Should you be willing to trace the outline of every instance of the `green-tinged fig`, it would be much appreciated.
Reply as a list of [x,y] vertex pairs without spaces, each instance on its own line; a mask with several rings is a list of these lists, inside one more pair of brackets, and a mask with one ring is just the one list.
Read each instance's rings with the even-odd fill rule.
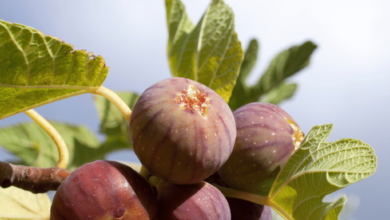
[[126,165],[112,161],[97,161],[83,165],[72,172],[59,187],[54,197],[51,209],[50,220],[108,220],[115,219],[150,220],[157,219],[157,208],[156,195],[149,183],[139,174]]
[[237,129],[237,135],[233,151],[229,159],[218,172],[220,176],[226,184],[233,188],[266,196],[273,182],[280,170],[285,164],[293,153],[299,146],[303,139],[303,134],[294,119],[276,105],[265,103],[250,103],[236,110],[234,113]]
[[177,185],[164,181],[162,181],[157,184],[158,195],[157,199],[158,203],[159,220],[230,220],[231,216],[229,206],[227,201],[223,194],[215,187],[205,182],[202,182],[190,185]]
[[227,198],[230,207],[232,220],[272,220],[272,214],[271,207],[263,205],[256,204],[251,202],[239,199],[233,198]]
[[171,78],[159,82],[148,88],[140,97],[134,107],[130,120],[130,137],[136,154],[148,171],[163,179],[176,184],[191,184],[200,182],[215,172],[225,163],[232,151],[236,134],[236,129],[233,115],[228,105],[219,95],[209,88],[197,82],[183,78]]

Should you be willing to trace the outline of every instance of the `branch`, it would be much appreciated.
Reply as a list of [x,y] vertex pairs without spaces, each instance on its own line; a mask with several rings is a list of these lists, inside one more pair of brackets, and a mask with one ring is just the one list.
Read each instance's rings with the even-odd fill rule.
[[10,186],[14,186],[34,193],[44,193],[50,190],[56,190],[63,181],[69,176],[70,172],[64,169],[56,167],[47,168],[43,168],[31,167],[19,165],[14,165],[9,163],[1,162],[0,160],[0,187],[6,188]]
[[30,117],[44,129],[47,133],[52,138],[56,145],[59,153],[59,158],[58,162],[56,166],[59,168],[66,168],[68,164],[69,160],[69,155],[68,150],[64,141],[62,137],[54,127],[44,118],[40,115],[39,115],[35,110],[31,109],[24,112]]

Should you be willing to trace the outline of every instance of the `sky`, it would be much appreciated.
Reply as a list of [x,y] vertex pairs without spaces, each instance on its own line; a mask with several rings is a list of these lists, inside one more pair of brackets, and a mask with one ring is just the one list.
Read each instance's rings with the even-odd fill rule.
[[[288,47],[310,40],[318,45],[318,49],[313,53],[310,66],[288,80],[298,83],[298,90],[293,98],[279,105],[296,120],[305,134],[315,125],[334,123],[334,130],[327,141],[333,141],[342,138],[351,138],[360,139],[373,147],[378,158],[378,168],[376,173],[367,179],[347,187],[340,191],[351,198],[360,198],[360,205],[354,214],[354,219],[383,219],[387,212],[389,202],[390,161],[387,157],[390,153],[388,137],[389,129],[390,86],[386,86],[390,80],[389,44],[390,34],[390,1],[362,0],[321,0],[317,1],[301,0],[277,0],[271,1],[249,0],[224,0],[235,12],[235,28],[245,50],[251,39],[256,38],[260,44],[259,59],[249,79],[249,83],[253,83],[259,78],[275,55]],[[108,77],[103,85],[113,90],[142,92],[151,85],[170,76],[166,54],[167,38],[166,19],[164,1],[149,0],[137,1],[131,0],[103,1],[97,0],[71,1],[42,1],[0,0],[0,19],[27,25],[74,45],[76,49],[85,49],[103,57],[110,68]],[[97,113],[90,95],[82,95],[37,108],[35,110],[48,119],[86,125],[97,134],[99,124]],[[194,23],[198,21],[209,4],[209,0],[183,0],[190,18]],[[30,120],[25,114],[19,114],[0,121],[0,128]],[[136,161],[135,156],[128,151],[109,154],[108,159]],[[4,161],[13,157],[9,153],[0,150],[0,160]]]

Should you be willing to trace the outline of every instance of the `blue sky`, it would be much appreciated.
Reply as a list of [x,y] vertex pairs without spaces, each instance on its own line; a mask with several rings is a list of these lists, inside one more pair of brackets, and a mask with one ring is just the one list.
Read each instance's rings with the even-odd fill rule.
[[[312,58],[310,66],[289,80],[299,84],[297,93],[292,99],[281,104],[282,108],[295,118],[302,130],[306,133],[315,125],[334,123],[334,130],[329,139],[331,141],[346,137],[360,139],[373,146],[378,157],[378,168],[376,174],[361,182],[352,185],[341,191],[347,194],[357,194],[360,198],[360,207],[354,215],[354,219],[383,219],[389,204],[390,161],[387,157],[390,153],[388,137],[390,120],[389,114],[390,100],[390,87],[386,85],[390,80],[389,44],[390,34],[390,2],[369,0],[330,0],[326,1],[290,0],[260,1],[256,0],[225,0],[235,13],[236,31],[245,49],[251,38],[257,38],[260,43],[259,61],[249,79],[252,83],[260,76],[275,55],[289,46],[311,40],[319,46]],[[166,27],[164,2],[147,0],[141,1],[128,0],[106,1],[22,1],[18,0],[8,1],[0,0],[0,19],[32,26],[46,34],[55,36],[74,45],[76,49],[86,49],[104,57],[110,69],[109,75],[103,85],[113,90],[132,91],[140,93],[154,83],[170,76],[166,55],[167,32]],[[85,125],[98,132],[98,118],[90,95],[82,95],[35,109],[47,118]],[[210,1],[204,0],[183,0],[192,21],[196,24]],[[27,116],[20,114],[0,121],[0,127],[30,120]],[[111,154],[109,159],[134,160],[134,154],[120,152]],[[0,160],[6,160],[12,157],[7,153],[0,150]]]

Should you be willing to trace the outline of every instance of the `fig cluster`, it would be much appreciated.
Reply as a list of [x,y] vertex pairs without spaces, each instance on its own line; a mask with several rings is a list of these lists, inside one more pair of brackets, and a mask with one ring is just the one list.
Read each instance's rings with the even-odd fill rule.
[[245,191],[266,195],[276,176],[303,139],[303,134],[292,117],[275,105],[264,103],[252,103],[239,108],[233,114],[225,101],[211,89],[200,83],[184,78],[170,78],[156,83],[144,91],[133,108],[129,124],[130,138],[136,155],[149,175],[142,176],[128,166],[112,161],[96,161],[82,166],[76,170],[61,184],[54,198],[51,213],[51,219],[113,219],[206,220],[235,220],[267,220],[271,219],[271,207],[256,204],[240,199],[226,198],[213,184]]

